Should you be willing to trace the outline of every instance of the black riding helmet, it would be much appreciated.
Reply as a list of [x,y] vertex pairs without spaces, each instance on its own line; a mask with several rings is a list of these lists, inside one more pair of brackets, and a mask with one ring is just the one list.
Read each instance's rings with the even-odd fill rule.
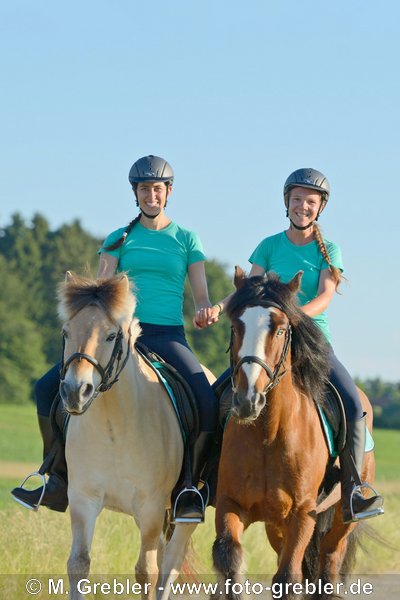
[[137,160],[132,166],[129,173],[129,180],[132,186],[141,182],[150,182],[157,181],[164,182],[168,185],[172,185],[174,177],[174,173],[172,168],[166,160],[160,157],[152,155],[148,155]]
[[301,168],[290,174],[284,185],[284,199],[286,208],[288,208],[289,191],[294,187],[303,187],[321,192],[323,202],[327,203],[330,193],[330,185],[325,175],[317,170],[310,168]]

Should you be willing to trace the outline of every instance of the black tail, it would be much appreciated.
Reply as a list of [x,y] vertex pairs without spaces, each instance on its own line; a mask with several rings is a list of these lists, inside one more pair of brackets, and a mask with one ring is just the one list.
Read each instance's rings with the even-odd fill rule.
[[243,557],[243,550],[239,543],[234,541],[231,535],[225,534],[223,536],[215,540],[212,551],[213,563],[216,570],[227,578],[231,578],[234,582],[236,580],[241,568]]

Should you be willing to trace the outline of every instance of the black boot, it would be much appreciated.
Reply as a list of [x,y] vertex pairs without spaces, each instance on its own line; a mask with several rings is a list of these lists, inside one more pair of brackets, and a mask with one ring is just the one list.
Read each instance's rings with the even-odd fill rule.
[[[67,487],[68,480],[64,446],[56,437],[52,427],[50,418],[38,415],[39,427],[43,441],[44,447],[44,463],[39,471],[29,475],[19,487],[14,488],[11,492],[15,500],[24,506],[32,510],[38,510],[39,506],[42,505],[59,512],[65,512],[68,506]],[[23,487],[26,480],[35,475],[42,476],[43,485],[33,490],[28,490]],[[44,473],[50,473],[46,484]]]
[[191,464],[187,470],[185,484],[176,497],[174,508],[172,521],[176,523],[200,523],[204,522],[205,512],[209,496],[208,485],[205,481],[200,490],[198,487],[202,472],[207,462],[211,450],[215,442],[215,432],[200,432],[191,450]]
[[[363,461],[365,450],[366,426],[366,413],[361,419],[347,422],[347,441],[346,446],[340,456],[340,460],[342,495],[342,511],[344,523],[355,522],[360,520],[377,516],[384,513],[383,504],[383,499],[367,482],[361,482],[361,477]],[[365,498],[361,492],[361,488],[369,488],[374,494],[371,498]]]

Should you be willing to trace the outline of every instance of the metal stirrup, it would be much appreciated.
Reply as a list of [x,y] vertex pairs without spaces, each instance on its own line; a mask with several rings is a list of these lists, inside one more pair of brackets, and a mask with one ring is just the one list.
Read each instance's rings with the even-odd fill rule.
[[[194,486],[186,487],[181,490],[176,499],[174,505],[173,514],[171,522],[174,523],[200,523],[204,522],[204,515],[206,504],[200,491]],[[201,508],[203,516],[202,518],[198,517],[176,517],[176,511],[178,502],[181,496],[187,492],[192,492],[198,495],[200,499],[201,503]],[[209,491],[208,484],[204,484],[207,485],[207,499],[209,496]]]
[[[41,478],[42,482],[42,491],[38,503],[35,505],[30,505],[26,502],[16,496],[12,494],[14,500],[29,510],[38,511],[40,507],[45,493],[46,485],[46,478],[44,473],[42,473],[38,470],[33,472],[27,476],[25,478],[22,482],[19,487],[23,489],[23,487],[28,480],[33,477],[37,476]],[[28,491],[30,490],[25,490]]]
[[[366,510],[361,512],[355,513],[353,507],[354,495],[357,493],[361,493],[362,488],[367,488],[372,491],[375,497],[379,497],[378,493],[373,486],[366,482],[363,482],[358,485],[354,486],[350,495],[350,504],[351,518],[352,522],[356,522],[362,520],[374,517],[379,515],[384,514],[384,510],[383,506],[376,508]],[[363,499],[368,500],[368,497]]]

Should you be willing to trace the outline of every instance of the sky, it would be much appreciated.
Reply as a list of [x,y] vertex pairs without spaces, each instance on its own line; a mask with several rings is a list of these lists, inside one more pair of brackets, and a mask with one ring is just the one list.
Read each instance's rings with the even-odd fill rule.
[[247,0],[152,0],[94,0],[59,2],[43,0],[3,0],[0,10],[0,70],[2,86],[0,97],[0,228],[9,224],[13,213],[18,212],[29,222],[36,212],[46,217],[52,229],[78,218],[85,229],[101,238],[127,223],[137,214],[127,176],[132,162],[150,153],[165,157],[175,169],[175,185],[167,210],[172,219],[199,234],[207,256],[224,264],[231,275],[236,263],[249,270],[248,257],[262,238],[287,228],[282,193],[284,181],[295,168],[314,167],[327,175],[331,186],[331,199],[319,222],[326,238],[341,245],[348,282],[329,309],[335,352],[353,376],[399,381],[400,345],[398,254],[399,222],[398,184],[400,127],[399,38],[400,3],[396,0],[313,0]]

